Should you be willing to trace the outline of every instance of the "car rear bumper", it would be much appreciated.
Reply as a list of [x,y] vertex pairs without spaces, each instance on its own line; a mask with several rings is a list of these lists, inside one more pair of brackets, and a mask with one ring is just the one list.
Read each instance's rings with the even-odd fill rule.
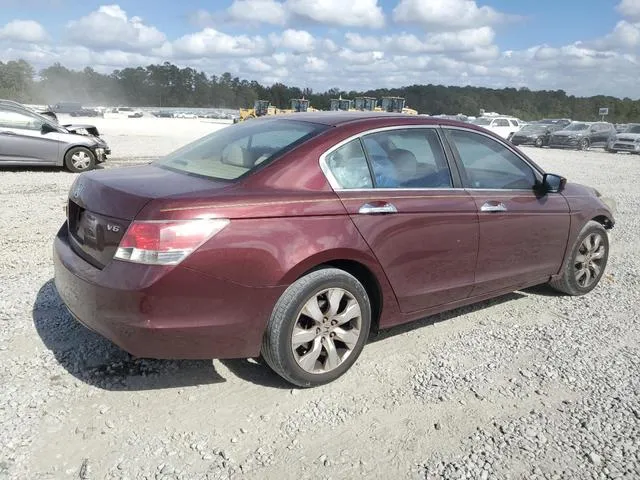
[[54,256],[55,284],[60,296],[73,316],[88,328],[107,338],[124,350],[137,357],[171,359],[246,358],[259,355],[264,328],[275,303],[286,287],[255,288],[243,286],[182,267],[154,267],[112,260],[103,270],[94,267],[75,254],[70,245],[65,223],[54,240]]

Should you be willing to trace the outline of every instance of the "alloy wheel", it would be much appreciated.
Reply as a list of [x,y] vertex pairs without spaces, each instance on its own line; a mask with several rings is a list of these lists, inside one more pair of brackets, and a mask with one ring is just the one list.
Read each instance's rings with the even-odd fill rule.
[[349,357],[358,343],[362,329],[362,314],[360,305],[351,293],[341,288],[332,288],[323,290],[309,298],[300,312],[294,326],[291,338],[291,345],[296,363],[306,372],[314,374],[324,374],[336,369]]
[[574,262],[574,272],[576,281],[580,287],[587,288],[597,281],[602,271],[604,261],[606,254],[606,248],[600,233],[592,233],[585,237],[580,246]]

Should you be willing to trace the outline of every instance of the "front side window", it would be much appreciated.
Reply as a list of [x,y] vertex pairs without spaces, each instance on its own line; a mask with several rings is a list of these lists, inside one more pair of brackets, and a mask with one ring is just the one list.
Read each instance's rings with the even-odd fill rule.
[[359,139],[355,139],[338,148],[327,155],[325,159],[325,163],[331,174],[335,179],[339,187],[343,189],[353,189],[372,188],[373,184],[366,157]]
[[236,179],[256,168],[261,164],[276,158],[300,144],[326,130],[327,126],[313,123],[279,119],[263,121],[249,121],[224,128],[187,145],[153,163],[162,168],[167,168],[175,171],[212,178],[227,180]]
[[509,127],[509,121],[505,119],[496,119],[494,122],[493,126],[502,127]]
[[439,137],[434,129],[420,129],[390,130],[366,135],[362,138],[375,179],[376,188],[452,188],[452,181],[450,172]]
[[466,188],[485,189],[520,189],[529,190],[533,188],[536,183],[536,177],[532,168],[524,161],[510,150],[500,143],[486,136],[473,132],[450,129],[449,136],[453,147],[457,150],[463,169],[463,183]]
[[44,123],[34,116],[29,115],[25,113],[19,112],[13,110],[0,108],[0,128],[22,129],[33,130],[38,130],[42,128],[42,123]]

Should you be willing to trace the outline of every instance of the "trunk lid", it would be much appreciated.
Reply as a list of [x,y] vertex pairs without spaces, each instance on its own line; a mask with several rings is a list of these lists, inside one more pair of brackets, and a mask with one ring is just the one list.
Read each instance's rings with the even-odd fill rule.
[[144,206],[152,200],[159,198],[203,191],[209,192],[226,187],[228,183],[195,177],[150,165],[145,166],[93,171],[80,175],[70,190],[68,202],[68,226],[72,248],[81,257],[98,268],[103,268],[113,257],[121,239],[132,221]]

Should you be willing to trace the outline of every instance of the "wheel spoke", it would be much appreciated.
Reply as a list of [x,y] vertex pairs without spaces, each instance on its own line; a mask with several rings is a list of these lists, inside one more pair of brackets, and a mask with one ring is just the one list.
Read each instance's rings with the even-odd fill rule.
[[593,277],[596,278],[599,276],[601,269],[601,267],[595,262],[591,262],[590,265],[590,270],[594,271],[593,272]]
[[601,243],[601,239],[600,235],[594,235],[596,234],[592,235],[592,247],[591,251],[592,253],[596,251],[599,247]]
[[584,264],[586,258],[584,254],[578,254],[575,259],[575,263],[578,264]]
[[348,322],[352,320],[361,316],[361,310],[359,305],[356,300],[351,300],[347,305],[343,313],[342,313],[332,318],[337,321],[337,325],[343,325]]
[[585,275],[584,282],[584,286],[586,286],[590,285],[592,276],[589,268],[585,268],[584,271]]
[[583,278],[586,273],[586,269],[579,269],[576,273],[576,281],[580,283],[580,280]]
[[324,344],[324,347],[327,353],[327,357],[325,363],[325,370],[329,371],[339,366],[341,359],[339,355],[334,342],[331,338],[327,338]]
[[319,336],[314,341],[312,349],[304,355],[299,358],[298,361],[299,365],[305,370],[309,372],[313,372],[315,370],[316,364],[322,350],[322,344]]
[[595,260],[604,258],[605,252],[605,248],[601,244],[600,248],[599,248],[593,253],[591,258]]
[[345,330],[341,328],[337,328],[332,331],[336,334],[336,338],[345,344],[350,351],[356,346],[360,335],[360,330],[355,328],[349,330]]
[[327,297],[329,304],[329,309],[327,313],[327,317],[332,317],[336,315],[339,309],[341,301],[344,295],[344,290],[336,288],[337,289],[330,289],[327,293]]
[[309,299],[300,313],[312,319],[317,322],[322,322],[324,316],[320,309],[318,302],[318,296],[314,296]]
[[308,343],[314,340],[317,334],[315,328],[307,329],[302,328],[296,325],[293,332],[292,339],[292,345],[294,349],[300,346]]

